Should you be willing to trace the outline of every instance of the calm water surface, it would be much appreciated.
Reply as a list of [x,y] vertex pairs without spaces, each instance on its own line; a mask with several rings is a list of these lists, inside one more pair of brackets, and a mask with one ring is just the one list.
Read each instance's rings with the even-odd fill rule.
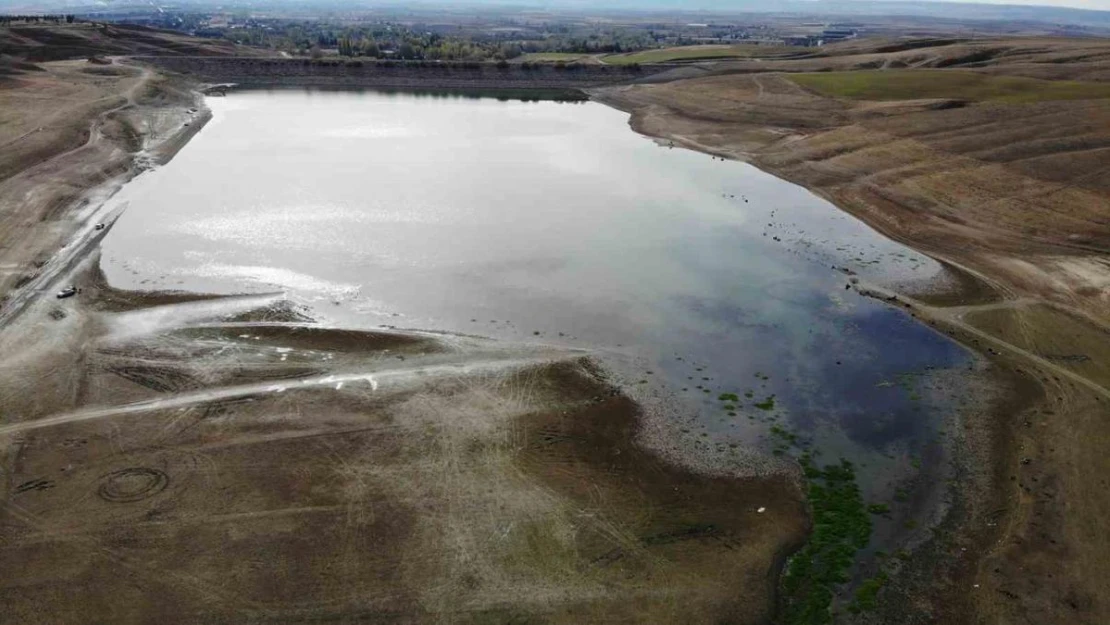
[[[113,286],[135,289],[183,289],[218,293],[286,291],[338,324],[373,327],[383,324],[575,345],[621,354],[636,365],[623,372],[629,381],[672,394],[710,441],[775,446],[772,424],[796,432],[827,453],[867,459],[874,476],[902,476],[917,464],[951,405],[948,393],[931,392],[920,374],[928,368],[965,370],[968,358],[961,349],[898,311],[845,289],[847,277],[832,267],[849,267],[868,279],[892,282],[931,277],[938,269],[934,262],[882,237],[804,189],[748,166],[658,144],[628,130],[627,115],[601,105],[376,93],[281,91],[236,93],[209,101],[215,118],[169,165],[139,177],[112,200],[126,210],[103,244],[102,267]],[[733,417],[716,397],[726,391],[741,395]],[[892,479],[873,480],[875,489],[891,488]],[[756,407],[772,394],[774,410]]]

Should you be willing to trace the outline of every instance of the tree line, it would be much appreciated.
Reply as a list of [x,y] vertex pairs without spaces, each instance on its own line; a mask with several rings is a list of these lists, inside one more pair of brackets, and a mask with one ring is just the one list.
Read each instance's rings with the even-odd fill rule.
[[52,23],[56,24],[67,23],[74,23],[76,20],[76,16],[71,14],[62,14],[60,15],[0,15],[0,25],[7,26],[17,22],[28,23]]
[[251,18],[231,26],[207,26],[193,30],[193,34],[221,37],[242,44],[278,49],[297,55],[320,57],[331,51],[345,57],[389,58],[407,60],[462,61],[488,61],[511,60],[528,53],[553,52],[588,54],[616,53],[655,47],[656,43],[647,31],[615,27],[551,25],[548,29],[527,34],[513,31],[491,33],[482,29],[459,28],[446,32],[443,28],[386,22],[352,24]]

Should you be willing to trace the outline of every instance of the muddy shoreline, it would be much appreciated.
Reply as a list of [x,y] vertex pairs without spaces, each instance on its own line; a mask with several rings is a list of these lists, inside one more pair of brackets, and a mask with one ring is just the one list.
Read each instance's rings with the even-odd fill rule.
[[[955,300],[967,302],[972,295],[975,300],[993,301],[994,291],[969,272],[954,267],[949,270],[953,277],[934,284],[918,286],[922,300],[933,301]],[[790,555],[804,544],[803,539],[786,546],[777,554],[769,574],[769,580],[777,580]],[[335,82],[328,80],[305,79],[295,77],[277,81],[277,88],[299,87],[325,84],[330,88],[343,88],[344,81]],[[904,522],[909,523],[931,525],[935,511],[934,506],[930,505],[910,513]],[[236,88],[258,88],[264,85],[268,87],[276,86],[263,81],[259,83],[255,77],[245,79],[241,76],[228,73],[218,77],[236,83]],[[900,544],[923,530],[895,530],[889,540],[894,544]],[[426,76],[417,83],[425,88],[430,84],[445,88],[452,86]],[[949,492],[946,496],[959,501],[970,499],[970,487],[967,491]],[[936,469],[934,478],[948,474],[948,468]],[[673,457],[672,453],[667,456],[678,465],[683,465],[682,459]],[[986,412],[993,408],[979,406],[978,411]],[[645,133],[633,123],[633,129],[641,134]],[[955,512],[944,519],[950,523]],[[776,582],[771,581],[771,592],[773,593]],[[959,509],[958,504],[952,504],[951,509]],[[929,493],[928,498],[933,499],[937,495]]]
[[[851,137],[817,148],[797,147],[809,136],[837,135],[829,126],[805,117],[824,106],[828,115],[843,116],[844,102],[817,100],[781,79],[740,77],[689,82],[690,99],[679,88],[652,92],[652,87],[592,90],[594,97],[631,114],[630,125],[640,133],[717,156],[745,161],[776,176],[808,188],[888,237],[944,263],[951,277],[941,284],[878,290],[870,294],[896,305],[911,306],[914,316],[980,354],[988,363],[994,382],[982,394],[993,398],[983,410],[971,413],[958,447],[970,461],[959,465],[960,478],[951,485],[952,511],[908,566],[895,565],[886,602],[880,602],[879,614],[900,622],[970,622],[973,618],[1096,621],[1103,612],[1095,598],[1103,585],[1095,571],[1099,556],[1066,558],[1064,552],[1088,554],[1099,541],[1080,517],[1103,515],[1101,489],[1078,476],[1082,470],[1062,449],[1080,450],[1086,457],[1098,452],[1081,441],[1101,430],[1090,420],[1108,401],[1105,379],[1075,373],[1076,366],[1061,367],[1045,358],[1066,343],[1080,362],[1105,352],[1105,301],[1099,298],[1098,254],[1087,260],[1070,256],[1081,252],[1068,242],[1016,237],[1011,231],[978,230],[956,218],[931,213],[926,197],[896,207],[877,193],[850,192],[832,182],[851,179],[850,173],[808,164],[807,148],[817,160],[859,148]],[[1027,324],[1010,329],[985,327],[979,317],[995,309],[1010,310]],[[1056,510],[1063,491],[1087,501],[1088,511],[1066,517]],[[739,112],[706,110],[707,104],[731,89],[747,89],[727,100]],[[1037,304],[1066,314],[1050,323],[1032,319]],[[767,109],[777,97],[787,106],[806,106],[779,116]],[[1085,262],[1093,267],[1079,280],[1065,273]],[[1065,576],[1045,563],[1069,562]],[[1064,338],[1071,335],[1092,337],[1082,345]],[[731,119],[749,110],[755,120]],[[912,621],[904,608],[915,604]],[[894,155],[894,163],[911,156]]]
[[[25,225],[1,224],[12,228],[11,232],[0,229],[0,240],[8,244],[4,260],[23,271],[16,281],[3,280],[0,292],[0,327],[6,324],[22,311],[30,297],[52,287],[58,277],[68,272],[92,250],[106,231],[93,229],[93,223],[107,223],[115,218],[99,209],[121,187],[147,169],[168,162],[211,118],[194,83],[162,78],[146,67],[119,64],[107,79],[117,84],[100,86],[117,100],[115,108],[96,110],[75,124],[86,125],[83,144],[52,156],[29,167],[19,162],[23,169],[1,181],[2,202],[21,195],[18,212],[9,208],[5,221],[25,220]],[[49,89],[51,82],[64,82],[68,76],[87,74],[85,62],[60,62],[42,80]],[[35,229],[17,236],[15,228],[28,228],[34,222]],[[32,92],[37,87],[33,84],[15,88]]]
[[[75,337],[76,350],[64,345],[36,356],[39,388],[63,390],[76,380],[75,392],[55,392],[21,403],[10,384],[19,362],[0,367],[0,399],[23,418],[0,429],[15,455],[4,495],[34,516],[10,520],[14,532],[0,548],[0,561],[21,561],[45,581],[59,570],[41,552],[69,553],[91,540],[121,554],[86,577],[83,588],[115,592],[118,564],[155,571],[170,565],[161,554],[191,548],[243,558],[260,548],[298,566],[296,605],[230,564],[214,571],[192,553],[176,553],[171,565],[181,583],[167,593],[135,595],[116,622],[137,622],[154,616],[175,623],[181,609],[219,619],[234,611],[221,593],[198,605],[192,595],[230,584],[253,601],[247,615],[422,614],[523,617],[538,609],[551,622],[576,623],[605,614],[633,619],[766,622],[769,586],[762,572],[776,568],[772,560],[805,538],[805,514],[795,481],[790,476],[738,479],[689,471],[644,449],[639,439],[640,410],[583,353],[541,346],[517,346],[481,339],[335,330],[317,326],[272,296],[210,298],[184,294],[116,291],[102,282],[93,255],[79,269],[80,299],[44,303],[17,321],[25,342],[41,342],[41,331]],[[37,600],[0,584],[0,593],[16,615],[29,615]],[[250,526],[234,540],[206,530],[228,513]],[[322,587],[307,581],[327,579],[331,559],[345,563],[343,582]],[[54,614],[89,601],[82,591],[52,602]],[[352,585],[391,599],[367,604],[350,599]],[[477,553],[452,542],[460,536],[487,544]],[[502,585],[510,581],[521,602],[505,602]],[[345,548],[376,556],[346,561]],[[91,482],[99,495],[82,498],[77,492]],[[464,555],[471,564],[459,570],[451,563]],[[336,477],[330,460],[339,457],[344,468]],[[658,593],[659,578],[668,579],[668,592]],[[599,595],[589,583],[613,589]]]
[[[1037,410],[1041,404],[1022,392],[1018,394],[1022,399],[1015,402],[1008,391],[1020,388],[1011,369],[1013,364],[987,348],[972,335],[964,333],[936,314],[936,310],[948,305],[974,305],[995,303],[1005,296],[1006,291],[998,282],[942,253],[872,219],[873,214],[857,210],[834,195],[756,157],[743,157],[730,150],[702,144],[682,135],[661,132],[646,125],[642,119],[648,110],[611,95],[610,91],[589,89],[592,99],[630,114],[629,125],[637,133],[710,155],[748,163],[774,176],[805,188],[868,225],[884,236],[931,257],[941,265],[943,273],[930,282],[883,286],[877,294],[866,286],[853,286],[861,295],[875,297],[894,307],[908,309],[918,322],[953,340],[979,356],[984,364],[986,391],[993,399],[972,410],[961,411],[969,423],[964,424],[967,439],[959,444],[966,450],[975,449],[976,462],[961,467],[960,472],[972,482],[966,488],[954,487],[949,489],[954,502],[953,515],[965,514],[964,508],[974,508],[973,502],[987,494],[996,492],[1001,481],[982,482],[983,475],[997,475],[1001,459],[1012,456],[1010,442],[991,429],[991,424],[1001,424],[1016,412],[1023,413]],[[961,522],[955,518],[945,518],[943,524],[950,528],[960,528],[973,519],[970,512]],[[994,449],[989,453],[982,453],[983,448]]]

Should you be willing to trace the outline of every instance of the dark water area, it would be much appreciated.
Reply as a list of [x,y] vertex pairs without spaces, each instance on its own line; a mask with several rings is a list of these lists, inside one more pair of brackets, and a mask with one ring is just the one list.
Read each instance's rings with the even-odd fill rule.
[[101,265],[111,285],[130,290],[180,289],[216,293],[284,291],[332,324],[368,328],[387,325],[581,347],[620,363],[618,372],[634,392],[666,396],[692,437],[780,454],[815,449],[830,462],[843,455],[858,462],[868,496],[881,499],[916,474],[962,394],[958,379],[971,361],[962,348],[895,308],[848,290],[845,268],[866,280],[888,284],[929,279],[941,269],[934,261],[883,237],[814,194],[753,167],[659,144],[629,130],[626,114],[598,104],[412,94],[283,90],[235,93],[210,100],[214,119],[170,164],[135,179],[111,201],[124,212],[104,242]]

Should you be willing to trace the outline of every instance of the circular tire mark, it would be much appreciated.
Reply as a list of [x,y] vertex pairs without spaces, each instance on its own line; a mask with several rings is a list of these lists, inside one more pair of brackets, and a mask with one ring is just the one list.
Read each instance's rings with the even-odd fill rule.
[[169,484],[169,476],[161,470],[143,467],[135,467],[118,470],[104,476],[96,494],[106,501],[114,503],[127,503],[139,501],[156,495],[164,490]]

